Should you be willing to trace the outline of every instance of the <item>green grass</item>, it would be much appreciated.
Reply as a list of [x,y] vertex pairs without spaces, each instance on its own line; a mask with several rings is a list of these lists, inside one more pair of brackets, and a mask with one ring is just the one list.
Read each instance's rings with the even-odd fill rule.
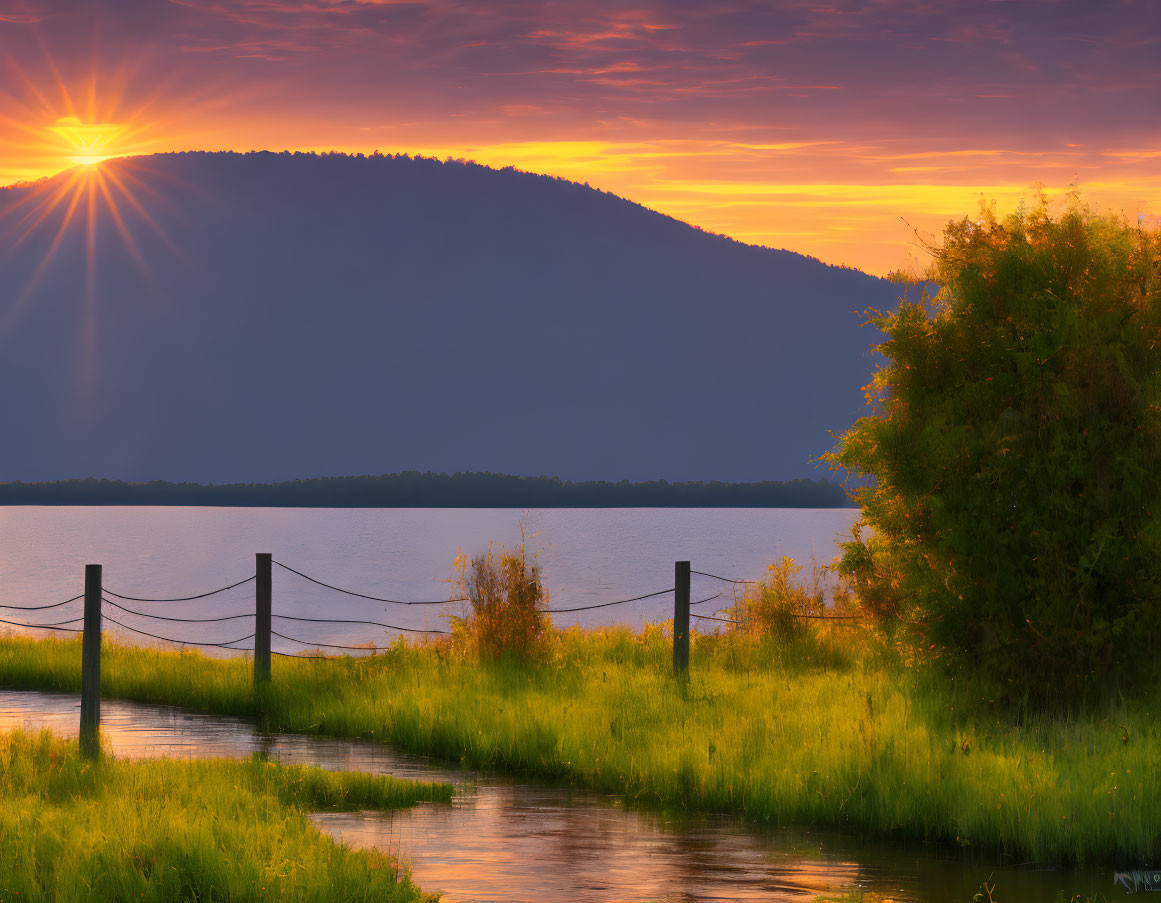
[[376,852],[353,851],[321,835],[305,816],[307,810],[390,809],[411,805],[422,799],[449,801],[452,788],[352,773],[329,773],[316,768],[284,767],[260,760],[126,761],[104,756],[96,764],[80,757],[77,743],[20,731],[0,734],[0,900],[320,900],[428,901],[390,859]]
[[[617,792],[642,805],[736,812],[759,822],[845,826],[878,837],[920,838],[997,849],[1044,863],[1125,864],[1159,854],[1161,783],[1154,779],[1161,756],[1161,726],[1144,703],[1081,717],[1015,716],[1000,711],[986,685],[949,681],[930,665],[907,663],[889,647],[854,630],[826,626],[834,635],[805,635],[776,645],[739,638],[694,637],[688,685],[671,678],[669,641],[656,628],[563,633],[548,658],[535,667],[508,663],[482,665],[439,646],[397,646],[374,658],[275,659],[273,683],[260,701],[253,696],[250,662],[112,646],[102,652],[104,694],[249,716],[263,712],[269,728],[378,738],[415,752]],[[79,684],[80,643],[9,638],[0,641],[0,685],[77,690]]]

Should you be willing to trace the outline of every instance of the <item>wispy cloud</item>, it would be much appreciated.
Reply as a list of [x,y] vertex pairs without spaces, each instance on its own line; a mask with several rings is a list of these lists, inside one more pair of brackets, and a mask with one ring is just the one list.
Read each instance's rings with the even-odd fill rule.
[[[0,55],[18,64],[45,94],[17,104],[0,100],[0,114],[35,125],[63,115],[52,95],[60,81],[79,97],[90,82],[108,91],[108,72],[134,68],[115,92],[129,107],[147,102],[168,135],[155,149],[302,148],[415,151],[515,166],[590,182],[711,229],[883,271],[908,253],[906,217],[938,230],[938,218],[971,212],[981,191],[1013,205],[1033,182],[1062,190],[1074,182],[1117,209],[1145,198],[1158,207],[1156,122],[1161,121],[1161,3],[1123,1],[1114,8],[1073,0],[1013,0],[984,4],[947,0],[725,0],[714,3],[535,0],[163,0],[0,0]],[[0,182],[44,173],[51,164],[5,150],[0,124]]]

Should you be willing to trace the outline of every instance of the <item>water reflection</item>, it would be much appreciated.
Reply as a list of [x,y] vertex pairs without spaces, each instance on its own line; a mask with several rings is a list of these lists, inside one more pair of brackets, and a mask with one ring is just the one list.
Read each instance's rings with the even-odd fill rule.
[[[458,791],[452,805],[425,804],[397,813],[318,813],[311,817],[321,830],[355,847],[375,847],[405,860],[420,887],[443,891],[446,902],[567,900],[588,903],[620,901],[767,901],[805,903],[823,891],[871,890],[900,903],[967,903],[991,873],[997,886],[995,899],[1007,903],[1055,903],[1059,895],[1102,893],[1109,902],[1129,896],[1112,885],[1112,871],[1068,871],[996,866],[993,862],[950,858],[945,849],[913,849],[865,842],[833,832],[785,829],[766,831],[725,816],[673,816],[627,809],[619,797],[518,782],[434,764],[421,757],[400,754],[379,743],[288,734],[263,735],[248,721],[168,707],[102,700],[102,736],[115,755],[126,757],[245,757],[259,751],[278,761],[454,783]],[[0,690],[0,729],[48,727],[63,736],[76,736],[80,698],[71,694]]]
[[[482,784],[474,797],[457,799],[450,814],[445,807],[425,805],[403,813],[320,814],[313,817],[317,825],[355,847],[370,846],[395,852],[412,864],[413,877],[422,887],[443,892],[445,901],[537,901],[561,899],[589,901],[805,901],[823,891],[851,888],[860,880],[860,864],[844,855],[820,853],[818,838],[782,836],[776,847],[764,848],[753,836],[733,830],[733,826],[704,820],[677,828],[657,815],[622,810],[609,798],[526,785]],[[902,900],[918,900],[894,882],[879,882]]]

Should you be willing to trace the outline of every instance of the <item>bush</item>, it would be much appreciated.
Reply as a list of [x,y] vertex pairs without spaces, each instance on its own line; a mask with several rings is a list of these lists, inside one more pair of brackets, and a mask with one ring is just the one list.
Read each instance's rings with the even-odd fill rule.
[[452,618],[453,634],[461,645],[497,660],[503,655],[525,658],[534,657],[544,649],[551,626],[550,616],[542,609],[547,605],[548,594],[541,581],[540,568],[527,560],[523,543],[515,554],[502,550],[498,556],[490,546],[487,554],[474,557],[461,571],[461,595],[469,600],[471,612],[467,618]]
[[791,557],[783,556],[780,562],[773,562],[768,568],[770,573],[767,581],[746,585],[744,594],[730,613],[731,618],[740,622],[742,628],[758,635],[787,638],[805,629],[809,619],[803,619],[802,615],[818,616],[826,611],[827,568],[812,560],[812,576],[809,584],[797,579],[802,569]]
[[930,276],[941,288],[935,299],[904,300],[895,314],[872,313],[872,320],[888,337],[879,349],[887,359],[866,391],[874,413],[857,422],[828,457],[833,465],[873,478],[872,485],[853,491],[871,535],[845,544],[840,572],[852,578],[862,600],[885,619],[917,618],[928,640],[970,664],[1034,689],[1068,691],[1136,673],[1153,657],[1161,631],[1161,531],[1151,512],[1161,509],[1161,237],[1074,204],[1056,219],[1041,202],[1032,212],[999,220],[992,211],[948,226]]

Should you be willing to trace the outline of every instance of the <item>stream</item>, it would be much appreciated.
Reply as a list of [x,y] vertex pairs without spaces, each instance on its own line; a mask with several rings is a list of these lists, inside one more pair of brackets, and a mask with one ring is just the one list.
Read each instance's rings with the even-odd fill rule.
[[[314,813],[310,817],[321,831],[356,848],[373,847],[399,858],[421,888],[440,892],[448,903],[483,901],[606,903],[637,901],[789,901],[809,903],[821,892],[872,891],[899,903],[967,903],[991,875],[996,903],[1054,903],[1062,896],[1102,894],[1107,901],[1125,899],[1130,895],[1114,885],[1113,870],[1069,870],[1007,864],[942,847],[878,843],[828,829],[764,828],[724,815],[677,815],[630,808],[617,796],[474,772],[398,752],[377,741],[262,733],[248,720],[104,698],[101,713],[103,740],[119,758],[245,758],[257,752],[279,762],[453,783],[457,790],[452,804],[424,804],[398,812]],[[0,689],[0,730],[48,728],[62,736],[76,736],[80,716],[78,694]]]

